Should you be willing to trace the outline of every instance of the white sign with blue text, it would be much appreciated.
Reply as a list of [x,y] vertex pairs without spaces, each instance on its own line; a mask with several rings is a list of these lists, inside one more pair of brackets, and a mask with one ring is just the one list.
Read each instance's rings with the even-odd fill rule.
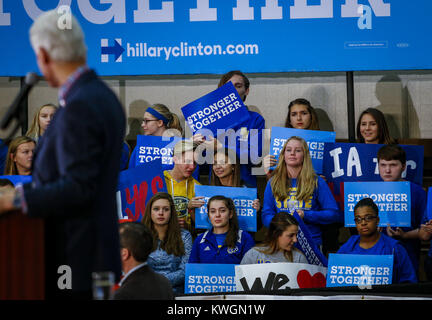
[[378,207],[380,221],[379,226],[385,227],[388,225],[398,227],[411,227],[411,203],[410,182],[404,181],[396,182],[345,182],[344,187],[344,200],[345,222],[345,227],[355,227],[354,216],[354,207],[362,198],[371,198]]
[[278,127],[272,127],[271,131],[270,150],[270,154],[278,158],[286,141],[293,136],[297,136],[303,138],[306,142],[308,146],[310,155],[314,169],[318,173],[322,173],[325,142],[335,142],[336,133],[334,132],[310,130]]
[[201,264],[187,263],[185,270],[185,294],[206,293],[236,292],[235,279],[235,265],[231,264]]
[[327,277],[327,287],[334,287],[357,286],[361,288],[365,288],[372,285],[387,285],[392,283],[393,261],[393,255],[366,255],[344,254],[334,254],[330,253]]
[[252,206],[254,200],[257,199],[257,188],[229,187],[196,185],[195,186],[195,197],[204,196],[205,204],[199,208],[196,208],[195,213],[195,227],[199,229],[210,229],[211,227],[207,212],[207,205],[208,201],[212,196],[221,195],[232,199],[236,208],[237,217],[240,229],[250,232],[257,232],[257,215],[256,211]]

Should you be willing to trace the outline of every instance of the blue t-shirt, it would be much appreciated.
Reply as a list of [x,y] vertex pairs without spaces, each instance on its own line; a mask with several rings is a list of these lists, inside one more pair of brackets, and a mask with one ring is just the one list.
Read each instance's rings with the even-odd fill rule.
[[[426,207],[426,193],[420,185],[410,182],[411,204],[411,227],[402,227],[401,229],[406,232],[419,228],[422,222],[423,217]],[[419,267],[420,250],[421,242],[419,239],[401,239],[400,242],[405,248],[410,258],[412,263],[415,270],[418,271]],[[387,235],[386,228],[383,228],[383,232]]]
[[405,249],[398,241],[381,233],[381,235],[377,243],[372,248],[366,249],[360,247],[360,236],[358,235],[351,236],[346,243],[341,246],[337,253],[340,254],[351,254],[374,255],[393,255],[394,257],[392,282],[393,284],[406,282],[413,283],[417,283],[417,278],[416,273]]
[[297,179],[291,179],[291,186],[289,193],[285,199],[275,199],[272,191],[271,184],[272,179],[269,180],[265,189],[262,213],[262,223],[268,228],[272,219],[277,212],[289,212],[288,202],[293,200],[296,204],[296,207],[304,211],[303,221],[308,228],[315,243],[318,247],[322,244],[321,231],[320,225],[330,224],[342,221],[342,217],[337,204],[327,184],[322,178],[318,176],[317,187],[307,201],[297,201],[296,196],[297,189],[296,186]]

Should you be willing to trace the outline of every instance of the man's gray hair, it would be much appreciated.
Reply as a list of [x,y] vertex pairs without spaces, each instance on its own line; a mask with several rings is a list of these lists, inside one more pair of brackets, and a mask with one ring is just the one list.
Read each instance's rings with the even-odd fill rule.
[[42,47],[46,50],[51,58],[55,61],[64,62],[75,62],[87,59],[86,58],[87,48],[84,41],[84,34],[76,18],[71,14],[69,17],[71,20],[70,28],[65,28],[58,22],[64,19],[64,15],[55,10],[51,10],[44,13],[37,18],[30,29],[30,40],[35,53]]

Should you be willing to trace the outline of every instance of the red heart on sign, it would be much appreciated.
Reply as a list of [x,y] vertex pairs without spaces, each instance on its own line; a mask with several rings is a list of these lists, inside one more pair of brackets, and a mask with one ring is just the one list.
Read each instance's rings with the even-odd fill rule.
[[315,273],[312,277],[311,274],[306,270],[300,270],[298,273],[297,277],[297,281],[299,288],[318,288],[325,287],[326,285],[326,280],[325,276],[321,273],[319,272]]

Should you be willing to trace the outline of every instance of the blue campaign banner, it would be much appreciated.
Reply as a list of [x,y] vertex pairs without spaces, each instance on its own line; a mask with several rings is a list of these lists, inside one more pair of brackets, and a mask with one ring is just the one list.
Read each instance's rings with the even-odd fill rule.
[[[418,69],[432,69],[432,43],[428,40],[428,33],[432,28],[430,13],[432,9],[432,1],[362,0],[302,0],[280,1],[272,0],[252,1],[248,0],[224,1],[194,0],[22,0],[8,1],[0,0],[0,37],[4,45],[0,55],[0,76],[23,76],[29,71],[37,70],[36,61],[28,39],[28,33],[33,20],[44,11],[57,8],[60,12],[59,27],[70,28],[70,19],[64,5],[68,5],[83,27],[88,48],[88,63],[102,75],[186,74],[219,74],[239,69],[247,73],[280,72]],[[19,56],[21,63],[11,63]]]
[[192,133],[196,133],[197,131],[206,129],[211,131],[216,138],[218,129],[228,129],[233,128],[249,119],[249,114],[247,109],[232,83],[233,82],[228,82],[228,83],[217,89],[188,104],[181,109],[185,119],[191,129]]
[[368,288],[373,285],[385,285],[392,284],[393,262],[393,255],[366,255],[344,254],[337,254],[329,253],[329,261],[326,286],[329,287],[335,287],[358,286],[362,289]]
[[141,221],[144,215],[146,203],[156,192],[167,192],[164,176],[160,162],[156,161],[152,161],[135,168],[125,170],[120,172],[117,195],[117,205],[119,212],[119,220]]
[[257,232],[257,214],[256,210],[252,208],[252,204],[255,199],[257,199],[257,188],[228,187],[214,186],[195,185],[195,197],[204,196],[205,204],[201,207],[195,209],[195,227],[199,229],[210,229],[211,225],[207,213],[207,202],[212,196],[221,195],[231,198],[235,204],[239,226],[240,229],[250,232]]
[[0,179],[7,179],[11,181],[14,185],[15,186],[18,184],[23,184],[30,183],[32,180],[32,176],[30,175],[3,175],[5,176],[0,176]]
[[157,160],[161,162],[163,170],[168,170],[172,169],[174,165],[172,159],[173,155],[173,151],[175,144],[182,138],[178,137],[165,137],[157,136],[141,135],[137,135],[137,143],[135,148],[131,156],[134,160],[135,166],[136,167],[151,161]]
[[[382,181],[378,169],[377,152],[384,145],[380,144],[341,143],[326,143],[324,151],[323,173],[328,182],[363,181]],[[406,170],[402,173],[402,178],[420,185],[423,185],[423,175],[424,147],[413,145],[400,145],[406,151]]]
[[297,237],[297,241],[295,244],[296,247],[304,253],[307,259],[309,264],[311,264],[326,267],[328,263],[327,259],[320,250],[315,244],[308,228],[304,223],[302,218],[298,215],[296,211],[293,211],[293,215],[299,223]]
[[[325,142],[335,142],[336,134],[335,132],[324,131],[308,130],[288,128],[278,127],[272,127],[271,131],[270,148],[270,155],[274,155],[278,159],[279,155],[282,150],[285,143],[291,136],[297,136],[303,138],[308,145],[309,151],[314,169],[318,174],[322,173],[324,150]],[[276,167],[275,165],[272,169]]]
[[206,293],[212,293],[235,292],[236,290],[235,275],[235,264],[195,264],[187,263],[185,270],[185,294]]
[[410,182],[404,181],[398,182],[346,182],[344,185],[344,201],[345,223],[345,227],[355,227],[354,216],[354,208],[358,201],[364,198],[371,198],[378,207],[380,221],[379,226],[385,227],[388,225],[398,227],[411,227],[411,201]]

